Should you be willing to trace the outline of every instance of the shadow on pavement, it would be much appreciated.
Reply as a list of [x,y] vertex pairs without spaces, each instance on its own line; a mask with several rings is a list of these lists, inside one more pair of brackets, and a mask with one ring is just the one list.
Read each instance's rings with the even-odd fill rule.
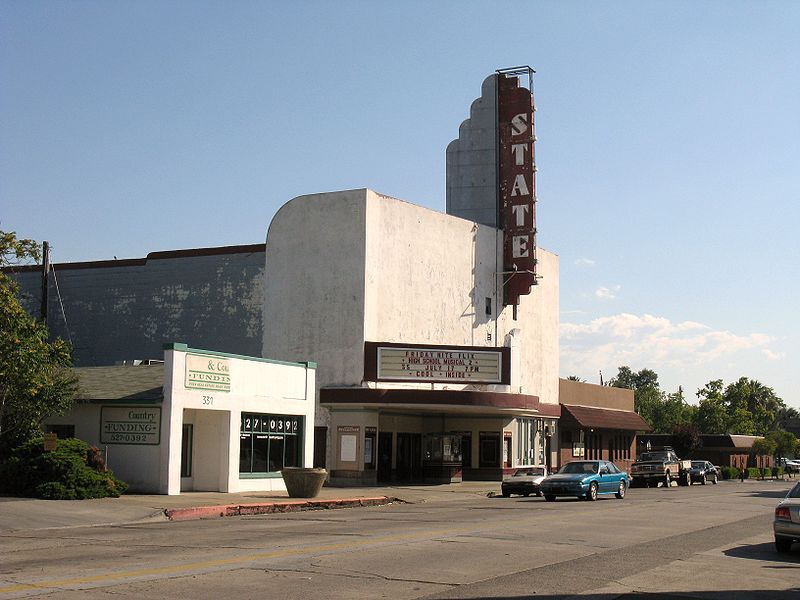
[[[774,544],[770,542],[766,543],[742,545],[724,551],[723,553],[727,556],[746,559],[785,563],[792,568],[796,568],[800,569],[800,544],[796,544],[793,551],[789,553],[781,553],[776,550]],[[783,566],[777,567],[767,566],[767,568],[787,568]]]

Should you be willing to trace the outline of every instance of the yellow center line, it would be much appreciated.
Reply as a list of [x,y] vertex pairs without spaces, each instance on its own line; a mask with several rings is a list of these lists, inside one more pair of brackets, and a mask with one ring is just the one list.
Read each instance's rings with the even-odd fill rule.
[[0,594],[55,588],[107,581],[112,581],[156,575],[174,574],[186,571],[193,571],[260,560],[289,557],[312,553],[322,553],[337,550],[351,549],[388,542],[410,541],[421,538],[434,537],[438,535],[451,535],[476,530],[472,528],[453,528],[447,529],[378,537],[364,540],[352,541],[308,547],[285,549],[248,555],[195,562],[186,564],[111,573],[57,580],[43,581],[35,583],[22,583],[0,588]]

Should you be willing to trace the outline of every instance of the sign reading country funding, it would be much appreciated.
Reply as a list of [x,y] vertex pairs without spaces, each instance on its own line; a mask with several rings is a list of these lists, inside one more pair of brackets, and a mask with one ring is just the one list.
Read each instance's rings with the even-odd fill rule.
[[157,445],[160,441],[161,407],[142,406],[114,407],[105,406],[101,408],[101,444],[116,444]]
[[229,392],[231,387],[230,368],[230,363],[228,359],[215,356],[187,353],[186,358],[185,387],[189,389],[196,389]]
[[430,381],[461,383],[502,383],[502,354],[497,351],[486,351],[459,349],[445,350],[437,349],[390,347],[379,347],[377,361],[377,379],[384,380]]

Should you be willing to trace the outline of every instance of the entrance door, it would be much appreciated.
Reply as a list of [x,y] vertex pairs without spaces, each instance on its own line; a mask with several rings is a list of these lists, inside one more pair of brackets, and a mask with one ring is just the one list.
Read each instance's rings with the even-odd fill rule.
[[387,482],[391,480],[392,472],[391,462],[392,454],[392,432],[379,432],[378,437],[378,449],[377,480],[383,482]]
[[401,433],[397,433],[397,479],[403,481],[408,481],[421,480],[422,476],[421,467],[421,434]]

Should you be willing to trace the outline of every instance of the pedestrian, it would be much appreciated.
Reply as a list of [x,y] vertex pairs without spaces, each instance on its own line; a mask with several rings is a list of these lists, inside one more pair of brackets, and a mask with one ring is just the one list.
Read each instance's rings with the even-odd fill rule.
[[741,464],[740,474],[741,482],[744,483],[745,477],[746,465],[743,460]]

